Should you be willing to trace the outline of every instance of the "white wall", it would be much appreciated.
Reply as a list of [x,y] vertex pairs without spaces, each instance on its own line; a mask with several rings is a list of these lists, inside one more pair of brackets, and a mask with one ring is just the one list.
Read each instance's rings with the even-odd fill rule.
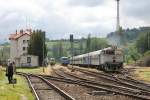
[[[28,43],[26,41],[29,40],[30,40],[30,36],[26,34],[24,35],[18,39],[18,56],[20,56],[24,54],[22,53],[27,53],[27,51]],[[23,47],[27,48],[25,49],[27,50],[23,51]],[[23,41],[24,39],[25,41],[25,43],[23,43]]]
[[[20,62],[20,66],[39,66],[38,61],[38,56],[30,55],[23,55],[25,56],[21,56]],[[31,63],[28,63],[27,61],[27,57],[30,57],[31,59]]]
[[[10,43],[11,44],[10,51],[10,57],[11,61],[15,61],[16,66],[28,65],[31,66],[39,66],[38,61],[38,56],[31,55],[27,55],[27,51],[28,45],[27,39],[29,41],[30,40],[30,36],[26,34],[25,34],[16,40],[11,40]],[[31,57],[31,63],[28,63],[27,61],[27,57]],[[23,50],[23,47],[25,47],[25,50]],[[22,41],[25,40],[25,42]]]
[[13,60],[16,56],[17,58],[17,50],[18,52],[17,47],[17,40],[11,40],[10,43],[10,47],[11,45],[10,50],[10,59]]

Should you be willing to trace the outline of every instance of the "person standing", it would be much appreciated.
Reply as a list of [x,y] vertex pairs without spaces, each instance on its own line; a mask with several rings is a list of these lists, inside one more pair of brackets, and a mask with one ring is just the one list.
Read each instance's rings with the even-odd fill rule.
[[13,65],[14,64],[10,63],[7,69],[7,73],[6,71],[8,79],[10,85],[11,82],[12,84],[13,76],[14,72]]

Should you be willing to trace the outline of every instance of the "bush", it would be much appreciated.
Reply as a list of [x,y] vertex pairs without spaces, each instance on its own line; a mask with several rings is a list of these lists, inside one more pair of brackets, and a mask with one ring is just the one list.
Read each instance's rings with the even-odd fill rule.
[[144,64],[145,66],[149,66],[150,68],[150,50],[148,51],[145,53],[144,52],[144,57],[143,58]]

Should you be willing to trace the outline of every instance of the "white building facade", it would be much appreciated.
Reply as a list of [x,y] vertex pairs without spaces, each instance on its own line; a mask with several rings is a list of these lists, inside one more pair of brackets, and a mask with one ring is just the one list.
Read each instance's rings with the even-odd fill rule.
[[25,30],[20,30],[18,33],[16,30],[16,33],[10,35],[9,39],[10,41],[10,60],[11,62],[15,62],[15,65],[18,66],[37,66],[39,65],[38,60],[38,56],[30,55],[27,54],[29,42],[32,32],[31,29],[26,29],[28,30],[23,31]]

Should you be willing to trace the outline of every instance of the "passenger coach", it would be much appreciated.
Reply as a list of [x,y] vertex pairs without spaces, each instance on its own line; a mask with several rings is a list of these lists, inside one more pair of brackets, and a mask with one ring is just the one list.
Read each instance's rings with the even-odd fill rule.
[[118,48],[109,47],[101,50],[100,50],[84,54],[76,56],[70,58],[70,64],[74,65],[83,66],[88,67],[86,66],[92,67],[96,67],[94,68],[100,69],[106,71],[118,71],[123,68],[123,53],[122,49]]

